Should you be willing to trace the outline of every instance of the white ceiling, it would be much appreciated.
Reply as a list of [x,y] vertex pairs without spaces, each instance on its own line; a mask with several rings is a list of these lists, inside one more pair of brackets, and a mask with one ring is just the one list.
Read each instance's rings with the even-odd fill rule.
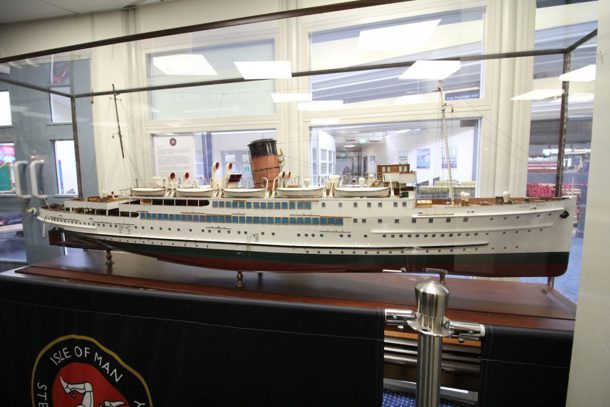
[[76,15],[90,14],[118,10],[128,7],[138,7],[143,5],[171,1],[176,0],[0,0],[0,24],[6,24]]

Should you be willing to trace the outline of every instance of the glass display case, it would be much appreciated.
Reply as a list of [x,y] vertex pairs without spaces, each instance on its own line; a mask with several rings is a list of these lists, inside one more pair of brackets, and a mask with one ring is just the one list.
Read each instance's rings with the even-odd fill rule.
[[[184,178],[187,173],[201,185],[210,183],[215,162],[220,163],[219,176],[230,163],[241,175],[241,188],[255,187],[247,145],[256,139],[274,139],[283,156],[283,169],[299,180],[323,187],[337,175],[345,186],[376,176],[378,165],[408,164],[417,173],[416,192],[421,199],[451,200],[465,193],[473,198],[510,196],[536,198],[569,194],[577,197],[577,211],[573,213],[574,237],[568,272],[556,280],[555,285],[575,302],[586,211],[594,81],[590,77],[570,79],[569,88],[563,88],[559,75],[596,64],[596,1],[572,3],[538,1],[538,8],[522,9],[510,2],[480,1],[464,2],[388,2],[305,8],[218,23],[76,45],[60,51],[0,59],[0,224],[5,268],[64,254],[65,249],[47,245],[45,226],[37,219],[37,207],[61,203],[68,198],[128,194],[131,187],[145,187],[154,179]],[[428,66],[419,76],[409,73],[416,61],[453,63],[452,71],[445,75]],[[562,174],[558,192],[557,172]]]

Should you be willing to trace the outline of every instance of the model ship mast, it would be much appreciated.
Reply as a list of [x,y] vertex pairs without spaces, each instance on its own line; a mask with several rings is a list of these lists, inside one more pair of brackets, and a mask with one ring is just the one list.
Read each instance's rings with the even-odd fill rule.
[[448,105],[445,99],[444,82],[442,79],[439,83],[439,87],[441,107],[441,126],[445,152],[445,156],[448,173],[448,188],[449,197],[451,202],[451,206],[455,205],[452,173],[451,160],[451,156],[450,152],[448,136],[447,132],[446,109]]

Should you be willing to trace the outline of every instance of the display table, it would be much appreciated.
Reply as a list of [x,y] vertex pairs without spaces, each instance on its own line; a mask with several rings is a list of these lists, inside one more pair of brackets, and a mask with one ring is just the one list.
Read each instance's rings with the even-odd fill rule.
[[[231,271],[199,268],[159,261],[146,257],[125,253],[113,253],[112,264],[107,267],[104,252],[92,250],[79,252],[20,269],[16,273],[22,275],[69,279],[75,281],[107,285],[143,288],[195,294],[355,307],[407,308],[416,309],[414,285],[423,279],[437,278],[435,275],[421,275],[386,273],[244,273],[244,288],[236,289],[236,273]],[[450,293],[448,318],[456,320],[506,326],[573,331],[576,305],[546,284],[478,279],[463,279],[447,277],[447,283]]]
[[[89,368],[88,383],[106,389],[106,401],[127,399],[156,400],[156,405],[171,405],[172,400],[197,404],[205,400],[212,405],[247,405],[249,401],[264,401],[264,405],[380,405],[383,377],[414,380],[415,364],[412,354],[417,351],[414,332],[384,328],[384,308],[415,309],[414,286],[418,281],[437,277],[403,274],[349,273],[244,273],[244,288],[236,288],[236,272],[178,265],[126,253],[113,253],[112,264],[107,266],[104,252],[91,250],[77,253],[0,274],[0,297],[3,320],[13,328],[2,340],[0,356],[11,366],[20,366],[9,379],[2,382],[0,393],[13,405],[24,404],[23,391],[30,391],[32,400],[44,407],[45,397],[83,397],[86,386],[74,366]],[[528,405],[501,386],[511,379],[535,406],[544,400],[555,403],[564,397],[576,306],[547,285],[499,281],[447,278],[450,294],[448,316],[451,320],[484,323],[490,335],[482,342],[444,341],[442,384],[480,392],[480,405]],[[540,384],[553,385],[558,397],[549,397],[541,391]]]

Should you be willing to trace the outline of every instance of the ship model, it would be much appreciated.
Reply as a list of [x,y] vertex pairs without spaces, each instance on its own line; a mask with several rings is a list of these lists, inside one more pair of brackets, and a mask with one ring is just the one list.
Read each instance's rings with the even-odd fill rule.
[[[524,276],[559,276],[566,271],[572,234],[575,199],[569,197],[540,199],[511,197],[507,192],[500,197],[475,198],[464,192],[456,199],[421,199],[417,198],[416,177],[407,164],[378,166],[378,177],[342,186],[339,177],[332,177],[323,185],[291,184],[289,174],[281,170],[282,158],[278,155],[275,140],[263,139],[249,144],[254,185],[251,189],[238,187],[239,174],[233,174],[228,164],[222,177],[215,175],[207,185],[185,184],[188,174],[178,184],[175,176],[147,188],[132,188],[130,193],[68,200],[62,205],[42,206],[38,218],[46,226],[52,243],[68,246],[126,251],[178,263],[238,271],[315,272],[381,272],[385,270],[420,272],[428,268],[440,268],[454,274],[491,277]],[[219,164],[214,164],[213,172],[219,170]]]

